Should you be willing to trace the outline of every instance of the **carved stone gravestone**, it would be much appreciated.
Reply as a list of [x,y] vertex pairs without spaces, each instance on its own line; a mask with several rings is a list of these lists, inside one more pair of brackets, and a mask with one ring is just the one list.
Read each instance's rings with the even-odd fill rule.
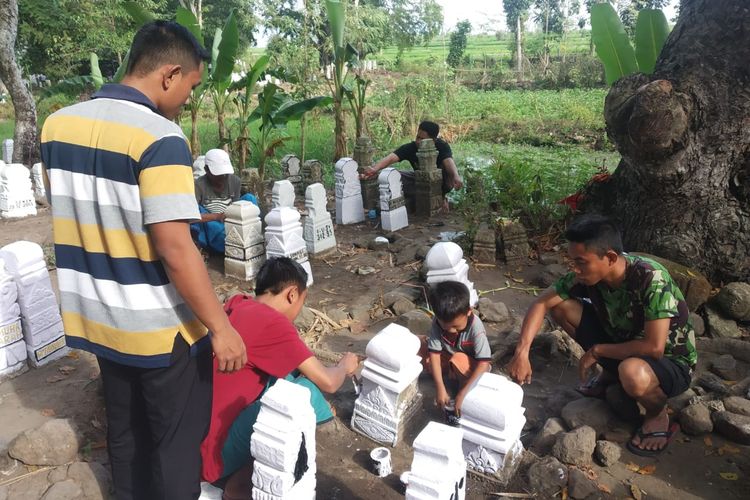
[[523,451],[520,436],[526,421],[522,404],[523,392],[520,386],[501,375],[490,373],[484,373],[470,390],[464,400],[461,411],[461,427],[464,431],[463,442],[463,450],[469,470],[490,476],[505,485],[514,473]]
[[350,158],[341,158],[335,165],[335,188],[336,210],[336,224],[352,224],[364,221],[364,213],[361,189],[356,162]]
[[316,183],[323,183],[322,164],[318,159],[311,159],[304,162],[302,168],[302,172],[303,184],[305,188],[310,185]]
[[518,220],[502,219],[499,225],[499,234],[497,238],[497,243],[500,253],[507,264],[511,265],[515,265],[523,263],[528,259],[529,251],[528,237],[524,226]]
[[194,161],[192,167],[194,180],[205,175],[205,155],[199,155]]
[[301,167],[299,158],[293,154],[288,154],[283,157],[281,163],[284,178],[290,182],[291,182],[294,187],[294,191],[296,195],[303,196],[305,188],[303,182]]
[[401,176],[400,172],[394,168],[384,168],[378,176],[382,228],[387,231],[396,231],[405,227],[408,225],[408,217],[402,189]]
[[496,260],[496,238],[494,229],[491,229],[487,223],[482,223],[477,230],[474,240],[472,254],[475,261],[479,263],[490,264],[495,264]]
[[266,259],[265,247],[259,208],[251,202],[242,200],[232,203],[225,212],[226,217],[224,222],[225,226],[225,275],[247,281],[253,280]]
[[[356,142],[353,154],[353,159],[358,163],[358,171],[361,175],[364,170],[372,165],[372,161],[374,149],[371,141],[369,137],[359,137]],[[363,203],[364,209],[367,211],[378,208],[379,204],[378,178],[361,180]]]
[[32,172],[34,195],[38,198],[46,199],[46,191],[43,178],[43,167],[42,163],[35,163],[32,168]]
[[298,500],[315,498],[316,476],[315,414],[310,401],[310,391],[305,387],[280,379],[266,391],[261,399],[261,408],[253,428],[250,445],[251,452],[254,463],[252,477],[252,491],[251,495],[253,500]]
[[422,396],[418,389],[417,380],[422,370],[421,359],[418,355],[420,340],[402,325],[390,324],[371,339],[366,348],[367,357],[362,374],[362,389],[355,403],[351,424],[353,429],[377,442],[395,446],[402,437],[407,424],[419,406]]
[[7,164],[13,163],[13,157],[14,143],[13,139],[5,139],[2,144],[2,160]]
[[300,213],[295,209],[284,206],[280,206],[271,210],[265,217],[266,227],[265,238],[267,258],[276,257],[288,257],[294,259],[304,268],[308,275],[307,283],[309,287],[313,282],[313,277],[308,257],[307,247],[303,237],[303,230],[300,220]]
[[17,300],[17,287],[13,278],[6,270],[4,261],[0,258],[0,381],[19,375],[28,369],[26,345],[23,339],[22,327],[20,317],[20,310]]
[[463,434],[461,429],[432,421],[421,431],[414,441],[413,445],[414,453],[411,469],[408,474],[408,483],[405,496],[406,500],[463,500],[466,495],[466,465],[463,455],[461,445]]
[[0,163],[0,217],[9,218],[25,217],[31,215],[37,215],[36,207],[30,174],[30,170],[23,165],[19,164],[4,164]]
[[[17,241],[0,248],[0,257],[4,260],[7,271],[12,275],[17,287],[23,333],[29,360],[34,368],[64,356],[69,350],[65,345],[64,331],[57,301],[52,286],[41,246],[30,241]],[[63,294],[67,291],[61,290]]]
[[272,192],[272,208],[276,208],[281,206],[285,207],[294,208],[295,194],[295,190],[293,184],[288,180],[282,180],[274,182]]
[[319,254],[336,247],[336,243],[331,216],[326,208],[327,200],[325,187],[318,182],[307,187],[305,195],[305,203],[308,213],[304,223],[303,232],[303,236],[306,243],[308,254],[313,255]]
[[418,216],[430,217],[436,215],[442,207],[443,202],[442,185],[442,171],[438,169],[436,164],[438,152],[432,139],[425,139],[420,142],[417,154],[418,160],[418,168],[415,172],[415,211]]
[[470,305],[475,306],[478,301],[478,295],[473,285],[473,282],[469,281],[468,276],[469,267],[464,258],[462,249],[458,244],[451,242],[438,242],[430,249],[425,258],[425,265],[427,269],[426,283],[431,284],[446,281],[456,281],[464,283],[470,291]]

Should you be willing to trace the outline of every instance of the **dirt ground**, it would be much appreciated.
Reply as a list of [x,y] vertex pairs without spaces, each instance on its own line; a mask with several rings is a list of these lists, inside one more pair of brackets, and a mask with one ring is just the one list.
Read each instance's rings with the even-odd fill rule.
[[[592,465],[591,469],[602,489],[601,498],[630,498],[635,496],[631,485],[636,486],[646,499],[719,499],[750,498],[750,447],[732,444],[731,451],[719,451],[726,441],[713,433],[704,439],[681,435],[657,458],[637,457],[624,450],[620,462],[608,468]],[[73,418],[82,433],[81,454],[84,460],[106,463],[105,420],[96,359],[87,353],[75,351],[65,358],[0,384],[0,450],[19,433],[54,417]],[[404,497],[398,476],[409,468],[412,457],[411,442],[429,420],[442,420],[433,403],[434,388],[429,376],[423,374],[418,385],[424,396],[422,406],[410,425],[403,442],[393,449],[393,474],[384,479],[376,477],[367,467],[369,453],[377,444],[350,430],[349,422],[355,398],[353,387],[348,381],[331,399],[339,417],[317,429],[317,494],[320,499],[394,499]],[[366,224],[352,226],[335,226],[340,251],[324,260],[312,260],[315,283],[309,291],[307,305],[319,310],[342,308],[348,311],[359,305],[373,306],[386,293],[405,283],[418,286],[418,262],[396,265],[388,252],[357,249],[351,243],[373,238],[383,232]],[[576,367],[561,356],[551,356],[542,346],[532,349],[533,383],[524,387],[527,424],[521,441],[528,445],[547,418],[546,401],[563,387],[576,383]],[[363,355],[369,339],[395,318],[385,317],[371,322],[361,333],[351,333],[348,328],[307,339],[316,348],[337,352],[347,350]],[[499,264],[495,267],[471,267],[470,277],[479,293],[504,286],[509,279],[520,288],[539,272],[541,265],[531,262],[511,270]],[[44,209],[34,218],[0,221],[0,246],[19,239],[26,239],[49,247],[52,241],[50,213]],[[506,488],[469,474],[467,485],[467,499],[492,498],[494,492],[524,493],[529,488],[524,472],[533,457],[527,452],[519,472]],[[412,225],[398,232],[403,238],[420,245],[436,242],[440,232],[460,230],[460,218],[451,214],[438,222],[412,221]],[[505,303],[517,319],[521,318],[533,295],[523,290],[508,289],[483,295]],[[211,258],[208,263],[211,278],[220,296],[249,288],[248,284],[223,277],[221,258]],[[651,475],[632,472],[633,464],[642,467],[655,465]],[[374,267],[378,272],[364,275],[355,274],[357,267]],[[736,473],[737,480],[722,479],[720,473]],[[492,324],[486,324],[490,336],[499,335]],[[632,431],[632,427],[621,432],[622,443]],[[704,367],[708,359],[705,355],[699,363]]]

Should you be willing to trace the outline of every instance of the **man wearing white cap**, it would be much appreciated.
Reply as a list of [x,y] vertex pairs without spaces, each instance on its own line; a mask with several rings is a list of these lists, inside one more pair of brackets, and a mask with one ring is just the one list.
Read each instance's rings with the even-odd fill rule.
[[193,224],[194,230],[198,232],[198,243],[201,247],[208,248],[219,253],[224,253],[225,228],[223,223],[225,216],[225,211],[231,203],[243,199],[253,202],[257,205],[257,200],[251,193],[240,197],[241,180],[235,173],[228,153],[221,149],[210,149],[205,156],[205,174],[195,180],[195,194],[201,214],[201,223]]

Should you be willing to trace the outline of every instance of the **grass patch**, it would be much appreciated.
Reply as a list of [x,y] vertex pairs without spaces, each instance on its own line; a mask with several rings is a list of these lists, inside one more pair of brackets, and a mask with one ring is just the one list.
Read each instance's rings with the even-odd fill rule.
[[15,121],[11,119],[4,119],[0,121],[0,140],[11,139],[14,137],[14,131]]

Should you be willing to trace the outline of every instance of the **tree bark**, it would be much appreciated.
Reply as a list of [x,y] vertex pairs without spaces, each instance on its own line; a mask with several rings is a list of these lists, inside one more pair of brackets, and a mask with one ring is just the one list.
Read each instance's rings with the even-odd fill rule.
[[190,140],[192,155],[194,160],[201,155],[201,147],[197,122],[198,122],[198,115],[199,109],[197,105],[190,106],[191,120],[191,136]]
[[345,114],[342,101],[334,102],[335,134],[335,144],[334,161],[347,156],[347,146],[345,116]]
[[17,0],[0,0],[0,78],[6,86],[13,103],[15,114],[14,147],[13,162],[30,166],[39,161],[40,155],[37,140],[37,122],[35,102],[31,93],[22,80],[22,74],[16,60],[14,51],[17,33],[18,13]]
[[662,50],[653,75],[634,74],[617,81],[610,90],[605,103],[605,119],[608,134],[622,155],[622,160],[609,180],[589,187],[581,207],[583,211],[605,213],[616,219],[621,225],[626,250],[649,252],[701,270],[716,283],[750,279],[750,65],[750,45],[746,36],[750,26],[750,7],[745,0],[683,0],[679,19]]

